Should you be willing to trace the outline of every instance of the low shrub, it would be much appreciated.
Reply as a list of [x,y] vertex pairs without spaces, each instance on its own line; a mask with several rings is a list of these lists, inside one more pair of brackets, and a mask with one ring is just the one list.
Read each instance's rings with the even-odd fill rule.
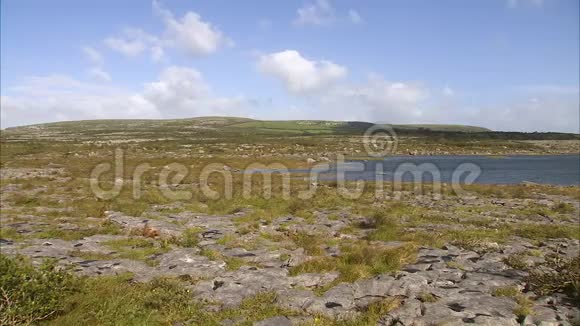
[[48,260],[36,269],[32,264],[20,256],[14,259],[0,254],[0,325],[15,325],[35,323],[55,316],[63,312],[67,307],[67,297],[78,291],[79,285],[79,280],[67,271],[58,267],[55,261]]

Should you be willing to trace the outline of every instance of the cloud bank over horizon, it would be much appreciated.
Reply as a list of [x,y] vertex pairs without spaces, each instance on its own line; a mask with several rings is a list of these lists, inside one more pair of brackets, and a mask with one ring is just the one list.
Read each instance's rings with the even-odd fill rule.
[[[480,126],[503,131],[545,131],[580,132],[580,86],[576,83],[512,83],[510,87],[500,86],[501,92],[485,89],[478,91],[449,83],[437,84],[425,78],[392,78],[384,69],[360,68],[341,53],[326,52],[306,46],[302,49],[292,42],[286,47],[282,41],[268,51],[260,50],[247,51],[243,41],[236,38],[236,34],[191,9],[177,16],[165,3],[156,0],[151,3],[150,14],[161,29],[156,33],[147,32],[145,28],[124,26],[115,33],[104,35],[98,42],[76,45],[84,66],[80,75],[68,72],[20,76],[2,84],[1,100],[1,128],[55,121],[97,119],[165,119],[204,116],[236,116],[260,119],[308,119],[383,122],[398,124],[412,123],[463,124]],[[294,18],[286,23],[290,30],[321,29],[348,29],[365,28],[373,22],[357,8],[337,8],[332,1],[316,0],[294,10]],[[156,77],[129,83],[117,80],[118,70],[107,69],[116,54],[127,62],[138,61],[157,71]],[[213,79],[211,57],[234,56],[232,52],[252,54],[238,54],[244,61],[243,73],[225,73],[229,78],[239,82],[224,83],[229,86],[225,92],[222,83]],[[502,5],[509,10],[541,10],[548,5],[542,1],[512,1]],[[263,94],[258,87],[246,90],[244,82],[251,79],[250,84],[268,85]],[[271,29],[260,25],[260,31]]]

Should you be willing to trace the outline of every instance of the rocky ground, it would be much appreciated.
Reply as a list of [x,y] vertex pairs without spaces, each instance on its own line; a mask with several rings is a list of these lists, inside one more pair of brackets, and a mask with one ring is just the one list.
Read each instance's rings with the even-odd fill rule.
[[[71,266],[76,273],[89,276],[113,275],[131,271],[134,281],[146,282],[163,275],[182,279],[195,298],[214,311],[240,305],[244,299],[266,292],[276,294],[275,304],[294,312],[288,316],[280,316],[260,321],[255,325],[280,325],[317,324],[320,317],[330,320],[346,320],[356,317],[372,304],[391,299],[393,307],[380,318],[377,325],[578,325],[580,318],[577,300],[562,291],[543,291],[533,288],[531,275],[571,272],[578,278],[578,201],[565,196],[541,195],[525,199],[505,199],[483,196],[433,198],[403,193],[404,207],[376,204],[389,215],[390,210],[399,219],[397,240],[380,239],[380,232],[390,231],[389,226],[380,226],[375,218],[344,209],[334,210],[306,207],[312,213],[304,218],[291,213],[264,219],[249,208],[220,216],[189,211],[181,202],[151,206],[138,217],[115,211],[103,211],[101,216],[88,217],[81,223],[65,218],[49,220],[37,216],[47,216],[54,208],[40,207],[16,214],[18,208],[9,198],[17,193],[37,194],[38,189],[22,189],[21,185],[8,183],[3,186],[3,210],[11,212],[2,216],[3,237],[0,241],[2,255],[25,255],[38,263],[47,258],[55,258],[64,266]],[[364,246],[389,253],[404,248],[412,251],[412,259],[398,257],[400,265],[394,270],[366,273],[349,279],[341,268],[310,268],[309,262],[326,260],[344,265],[345,243]],[[500,233],[509,225],[511,232],[501,236],[475,236],[480,231]],[[573,262],[564,272],[552,263],[554,259]],[[108,231],[85,233],[91,221]],[[241,320],[223,320],[222,325],[236,325]],[[559,228],[572,231],[546,231],[545,228]],[[374,262],[356,262],[364,267]],[[432,240],[433,234],[441,234],[440,239]],[[42,172],[58,175],[58,170]],[[70,238],[71,232],[82,236]],[[407,210],[417,206],[421,211]],[[49,226],[53,233],[45,234]]]
[[[156,279],[168,277],[179,282],[202,309],[212,313],[212,325],[285,325],[580,325],[579,187],[557,187],[528,184],[513,186],[474,186],[459,197],[444,186],[442,196],[434,196],[428,188],[421,195],[406,190],[393,193],[386,184],[387,197],[379,198],[371,188],[355,201],[339,196],[336,183],[321,181],[313,199],[299,200],[293,190],[311,186],[302,177],[292,178],[293,193],[290,200],[279,199],[280,183],[274,179],[274,197],[266,200],[258,193],[246,199],[237,192],[230,200],[213,200],[200,195],[198,175],[205,165],[217,163],[217,171],[232,173],[235,187],[241,185],[240,172],[252,163],[283,163],[289,168],[303,168],[318,162],[333,161],[338,153],[350,157],[366,156],[360,135],[283,135],[200,133],[195,129],[176,128],[173,132],[125,129],[111,131],[104,126],[96,132],[78,130],[3,131],[0,155],[0,250],[2,255],[28,257],[36,266],[48,258],[91,280],[103,280],[106,275],[118,275],[123,285],[128,272],[131,285],[153,284]],[[465,140],[401,137],[395,154],[408,155],[482,154],[486,155],[578,153],[578,140]],[[124,148],[125,190],[111,200],[98,200],[88,185],[92,169],[103,161],[113,163],[117,146]],[[167,165],[178,162],[190,171],[186,179],[167,185],[170,190],[189,190],[198,186],[189,200],[162,197],[157,181]],[[133,168],[145,162],[152,167],[141,179],[142,196],[136,198],[132,191]],[[195,325],[201,322],[178,319],[194,313],[176,314],[160,312],[164,319],[158,324]],[[261,314],[251,314],[262,301],[277,308]],[[111,189],[114,177],[111,173],[103,175],[102,188]],[[215,190],[224,182],[216,174],[208,181]],[[94,324],[116,324],[99,319],[89,315]],[[267,300],[254,300],[254,307],[246,302],[261,296]],[[69,324],[80,324],[77,314]],[[135,324],[130,315],[124,321]]]

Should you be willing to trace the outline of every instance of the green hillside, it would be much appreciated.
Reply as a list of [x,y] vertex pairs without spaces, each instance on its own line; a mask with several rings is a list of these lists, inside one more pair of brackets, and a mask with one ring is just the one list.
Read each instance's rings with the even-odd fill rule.
[[[109,120],[87,120],[58,122],[8,128],[4,130],[4,134],[27,132],[36,133],[34,132],[79,133],[84,134],[88,133],[111,132],[155,132],[189,130],[215,130],[233,132],[248,132],[283,133],[298,134],[302,133],[323,134],[342,132],[351,132],[363,130],[375,124],[367,122],[344,121],[308,120],[281,120],[271,121],[234,117],[196,117],[198,118],[157,120],[149,119],[128,120],[123,119]],[[463,132],[480,132],[489,131],[489,129],[479,127],[456,125],[393,125],[394,129],[407,130],[421,130]]]
[[[148,120],[144,119],[132,120],[90,120],[59,122],[9,128],[2,130],[2,138],[6,140],[20,140],[39,139],[65,141],[75,140],[124,141],[171,140],[181,139],[185,140],[194,138],[210,140],[225,137],[245,139],[249,137],[276,136],[341,135],[345,134],[356,135],[361,135],[369,128],[375,124],[367,122],[347,121],[303,120],[283,120],[271,121],[234,117],[199,117],[184,119]],[[464,141],[476,139],[579,139],[577,134],[545,133],[495,132],[482,127],[462,125],[414,124],[406,124],[391,125],[400,137],[418,137],[458,139]]]
[[482,127],[465,125],[445,124],[398,124],[392,125],[395,129],[408,130],[425,130],[447,132],[488,132],[492,130]]

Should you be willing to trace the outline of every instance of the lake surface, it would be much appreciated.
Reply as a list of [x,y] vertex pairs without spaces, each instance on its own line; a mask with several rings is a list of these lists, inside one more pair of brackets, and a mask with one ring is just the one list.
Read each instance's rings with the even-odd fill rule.
[[[363,159],[349,160],[339,165],[341,169],[350,169],[359,168],[356,172],[344,172],[344,180],[378,180],[382,179],[386,181],[400,180],[407,182],[414,180],[413,172],[417,173],[426,182],[431,182],[434,176],[441,182],[449,183],[454,180],[465,184],[465,177],[470,174],[474,178],[473,183],[492,184],[517,184],[525,182],[560,185],[580,185],[580,155],[562,155],[540,156],[518,155],[516,156],[409,156],[389,157],[382,159]],[[338,166],[334,165],[327,168],[318,169],[320,180],[331,180],[337,177]],[[308,173],[310,170],[293,170],[290,172]]]

